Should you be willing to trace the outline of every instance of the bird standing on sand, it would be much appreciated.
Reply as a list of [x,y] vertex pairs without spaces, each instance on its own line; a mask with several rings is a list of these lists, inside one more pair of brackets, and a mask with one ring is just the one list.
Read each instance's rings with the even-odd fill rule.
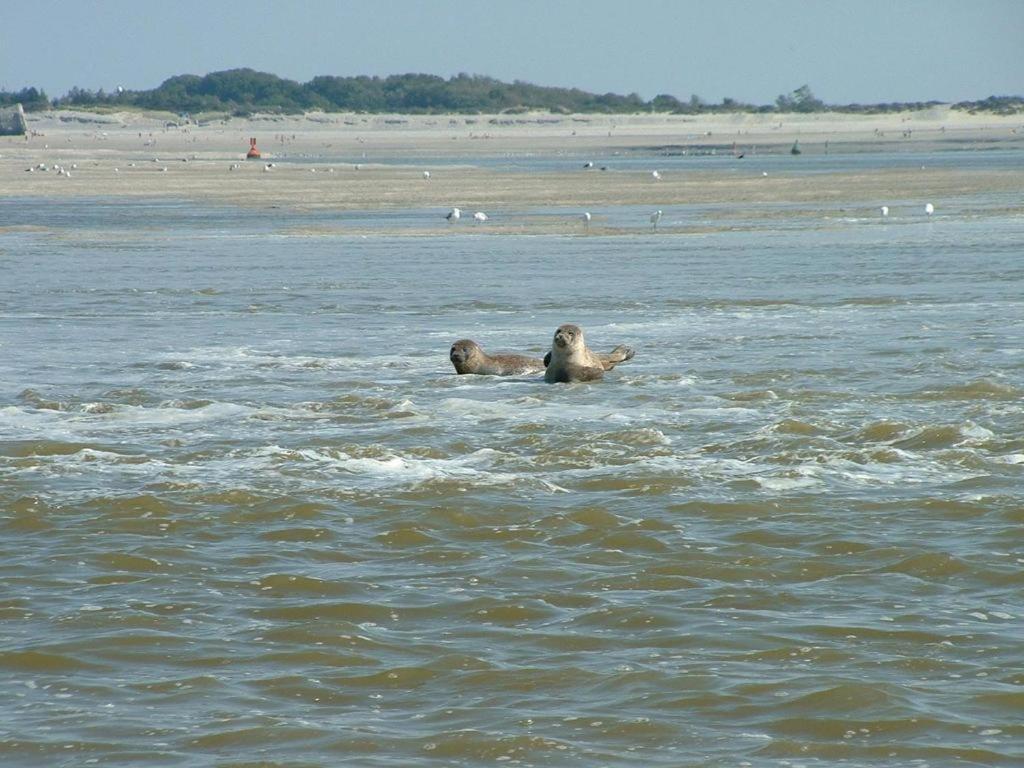
[[931,216],[934,212],[934,207],[932,203],[927,203],[924,208],[926,215]]
[[662,210],[659,209],[650,215],[650,220],[652,224],[652,228],[656,230],[657,226],[661,219],[663,214]]
[[880,207],[880,212],[882,217],[888,217],[889,213],[889,207],[884,205]]
[[473,217],[478,223],[482,223],[488,220],[488,216],[482,211],[475,212]]
[[589,230],[589,226],[592,220],[592,216],[590,212],[584,212],[581,217],[584,225],[585,230]]
[[659,171],[658,170],[654,170],[651,175],[655,180],[659,180],[661,179],[661,175]]
[[429,180],[430,178],[430,172],[428,171],[423,171],[423,178]]
[[449,213],[444,217],[451,223],[455,223],[460,219],[461,215],[461,211],[458,207],[453,207]]

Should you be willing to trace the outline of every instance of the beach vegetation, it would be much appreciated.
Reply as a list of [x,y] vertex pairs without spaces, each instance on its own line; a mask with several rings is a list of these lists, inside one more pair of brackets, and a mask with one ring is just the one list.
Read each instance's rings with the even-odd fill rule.
[[980,112],[989,112],[1001,115],[1011,115],[1024,113],[1024,97],[1016,96],[993,96],[983,100],[972,102],[967,101],[954,104],[953,109],[966,111],[972,114]]
[[27,87],[15,92],[11,92],[0,90],[0,107],[7,106],[11,106],[20,103],[26,112],[45,110],[50,108],[50,101],[43,90],[32,87]]
[[777,112],[789,112],[804,113],[824,111],[827,107],[821,100],[814,96],[809,85],[805,84],[788,94],[779,95],[775,101]]
[[[490,77],[463,72],[448,78],[418,72],[385,76],[318,76],[302,83],[244,67],[201,75],[184,74],[171,77],[152,90],[91,90],[73,86],[64,96],[50,100],[42,90],[32,87],[15,92],[0,91],[0,106],[21,102],[27,112],[55,107],[94,110],[135,109],[164,111],[180,115],[213,114],[247,116],[257,112],[295,114],[312,111],[374,113],[437,114],[519,114],[530,110],[558,114],[585,113],[632,114],[647,112],[690,115],[713,113],[816,113],[830,111],[854,114],[872,114],[930,109],[942,103],[937,101],[834,105],[822,101],[807,84],[778,96],[772,104],[754,105],[727,96],[717,103],[707,101],[695,93],[686,102],[664,92],[647,101],[637,94],[595,93],[576,88],[540,86],[520,80],[508,83]],[[993,96],[980,101],[963,101],[952,108],[972,112],[992,112],[1003,115],[1024,112],[1024,98],[1017,96]]]

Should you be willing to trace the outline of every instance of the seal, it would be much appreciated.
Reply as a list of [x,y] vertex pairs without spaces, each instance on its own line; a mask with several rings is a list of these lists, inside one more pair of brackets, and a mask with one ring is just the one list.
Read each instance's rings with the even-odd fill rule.
[[549,383],[562,383],[592,381],[602,379],[605,369],[604,364],[599,356],[591,352],[587,347],[582,329],[574,324],[565,324],[556,329],[544,379]]
[[458,374],[472,374],[506,376],[533,374],[543,372],[546,364],[543,360],[522,355],[510,354],[489,355],[474,341],[467,338],[453,342],[449,357]]
[[[630,360],[635,356],[635,352],[632,348],[625,345],[619,345],[608,353],[593,353],[597,357],[605,371],[612,370],[618,364]],[[543,361],[546,369],[550,362],[552,353],[550,351],[546,353]]]

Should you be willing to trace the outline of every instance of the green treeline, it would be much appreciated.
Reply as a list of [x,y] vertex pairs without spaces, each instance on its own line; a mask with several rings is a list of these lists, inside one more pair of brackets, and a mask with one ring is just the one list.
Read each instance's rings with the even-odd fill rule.
[[[940,104],[936,101],[904,103],[829,105],[814,96],[807,84],[776,99],[772,105],[751,105],[726,97],[719,103],[709,103],[695,95],[684,101],[663,93],[648,101],[638,95],[596,94],[573,88],[545,87],[519,81],[507,83],[485,76],[462,74],[446,79],[428,74],[407,74],[384,77],[355,77],[317,76],[305,84],[249,69],[233,69],[204,75],[177,75],[151,90],[92,91],[75,87],[62,97],[49,100],[43,91],[28,87],[18,92],[0,91],[0,106],[21,101],[27,111],[55,108],[139,108],[184,113],[221,112],[241,116],[255,112],[300,113],[309,111],[387,113],[512,113],[533,110],[557,113],[620,113],[657,112],[683,114],[734,112],[812,112],[833,111],[865,114],[923,109]],[[982,101],[956,103],[955,109],[1013,114],[1024,110],[1022,97],[992,97]]]
[[19,103],[21,103],[26,111],[35,111],[47,109],[51,108],[51,103],[44,92],[33,87],[28,87],[16,92],[9,92],[0,90],[0,107],[9,106]]

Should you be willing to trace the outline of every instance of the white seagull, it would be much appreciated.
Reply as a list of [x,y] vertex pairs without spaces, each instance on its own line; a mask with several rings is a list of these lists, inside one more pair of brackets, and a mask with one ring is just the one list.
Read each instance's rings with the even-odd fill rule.
[[650,215],[650,220],[652,224],[652,228],[656,230],[657,226],[661,219],[663,214],[662,210],[659,209]]
[[592,214],[589,212],[584,212],[581,217],[584,225],[585,230],[589,230],[589,226],[591,222],[592,218]]
[[931,216],[934,212],[934,207],[932,203],[927,203],[924,208],[926,215]]
[[488,217],[485,212],[480,211],[476,211],[473,216],[474,220],[480,223],[487,221]]
[[461,216],[461,211],[458,207],[453,207],[449,213],[444,217],[451,223],[457,222]]
[[661,175],[659,171],[655,170],[653,170],[651,175],[655,180],[659,180],[661,179]]
[[882,217],[888,217],[889,213],[889,207],[884,205],[880,207],[880,212]]
[[430,178],[430,172],[428,171],[423,171],[423,178],[429,180]]

